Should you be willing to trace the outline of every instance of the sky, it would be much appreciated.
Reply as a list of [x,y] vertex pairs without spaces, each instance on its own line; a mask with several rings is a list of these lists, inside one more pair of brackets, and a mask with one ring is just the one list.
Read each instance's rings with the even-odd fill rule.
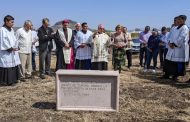
[[3,20],[4,16],[8,14],[12,15],[15,19],[15,26],[22,26],[25,20],[31,20],[35,28],[39,28],[41,25],[41,20],[46,17],[50,19],[50,24],[53,25],[58,21],[65,19],[70,19],[81,23],[83,22],[87,22],[90,28],[96,29],[99,24],[103,24],[106,29],[113,30],[117,24],[120,24],[127,27],[130,30],[137,28],[144,28],[144,26],[148,25],[152,27],[159,28],[163,26],[170,27],[173,22],[173,17],[183,14],[187,15],[188,19],[187,21],[187,25],[190,26],[190,0],[8,0],[2,0],[0,3],[0,25],[3,25]]

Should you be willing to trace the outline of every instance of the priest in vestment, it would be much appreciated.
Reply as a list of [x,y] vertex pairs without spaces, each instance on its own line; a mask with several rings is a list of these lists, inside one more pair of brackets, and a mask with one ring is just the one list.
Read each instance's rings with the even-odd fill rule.
[[20,77],[20,69],[19,71],[20,60],[18,52],[18,42],[16,39],[14,31],[12,27],[13,27],[14,23],[14,19],[12,16],[8,15],[4,17],[4,23],[3,27],[0,28],[0,84],[3,85],[15,85],[19,79]]
[[63,69],[74,69],[74,60],[75,62],[74,55],[74,37],[73,32],[69,27],[68,29],[69,21],[70,20],[64,20],[62,23],[63,28],[58,29],[55,35],[56,51],[57,60],[56,65],[56,70]]

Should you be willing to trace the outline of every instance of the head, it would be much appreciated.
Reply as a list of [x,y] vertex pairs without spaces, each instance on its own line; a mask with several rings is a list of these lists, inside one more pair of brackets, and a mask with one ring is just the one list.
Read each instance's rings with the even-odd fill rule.
[[88,26],[86,22],[85,22],[83,23],[82,24],[82,30],[86,32],[88,30]]
[[26,31],[28,31],[32,29],[32,22],[30,20],[26,20],[24,23],[24,27]]
[[158,35],[158,31],[155,27],[152,31],[152,35],[154,36]]
[[127,33],[127,28],[125,27],[123,27],[123,33]]
[[98,32],[100,33],[104,33],[105,29],[103,25],[101,24],[99,25],[98,26]]
[[69,22],[69,20],[63,20],[62,23],[63,28],[66,28],[64,29],[68,28]]
[[75,26],[75,30],[79,31],[81,28],[81,24],[80,23],[76,23]]
[[185,24],[186,20],[187,20],[187,16],[185,15],[182,15],[178,16],[178,20],[180,26],[181,25]]
[[115,28],[116,33],[120,34],[123,30],[123,27],[121,25],[117,25]]
[[14,24],[14,18],[10,15],[8,15],[4,17],[4,25],[6,25],[8,27],[12,28]]
[[162,27],[161,32],[164,36],[168,31],[166,27]]
[[150,26],[146,26],[144,30],[145,33],[148,33],[150,30]]
[[44,18],[42,21],[43,26],[47,28],[50,24],[49,23],[49,19],[48,18]]

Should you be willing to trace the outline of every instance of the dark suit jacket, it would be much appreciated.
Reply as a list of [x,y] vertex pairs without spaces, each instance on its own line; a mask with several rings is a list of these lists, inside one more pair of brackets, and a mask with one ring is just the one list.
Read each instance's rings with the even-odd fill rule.
[[[47,32],[46,30],[42,25],[38,30],[39,44],[39,51],[43,51],[42,52],[46,50],[48,48],[51,52],[51,50],[53,47],[53,43],[52,42],[53,36],[51,34],[53,33],[53,29],[49,27],[47,28]],[[49,46],[48,44],[49,41]]]

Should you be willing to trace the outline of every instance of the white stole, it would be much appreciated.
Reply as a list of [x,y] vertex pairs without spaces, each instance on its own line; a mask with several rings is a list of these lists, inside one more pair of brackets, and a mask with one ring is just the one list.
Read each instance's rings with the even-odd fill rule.
[[[60,38],[65,44],[69,44],[70,40],[71,42],[72,34],[72,30],[68,28],[67,27],[68,35],[68,43],[66,40],[63,30],[63,28],[62,28],[58,29],[58,30]],[[70,64],[71,50],[71,48],[67,48],[63,47],[63,51],[64,59],[66,64]]]

